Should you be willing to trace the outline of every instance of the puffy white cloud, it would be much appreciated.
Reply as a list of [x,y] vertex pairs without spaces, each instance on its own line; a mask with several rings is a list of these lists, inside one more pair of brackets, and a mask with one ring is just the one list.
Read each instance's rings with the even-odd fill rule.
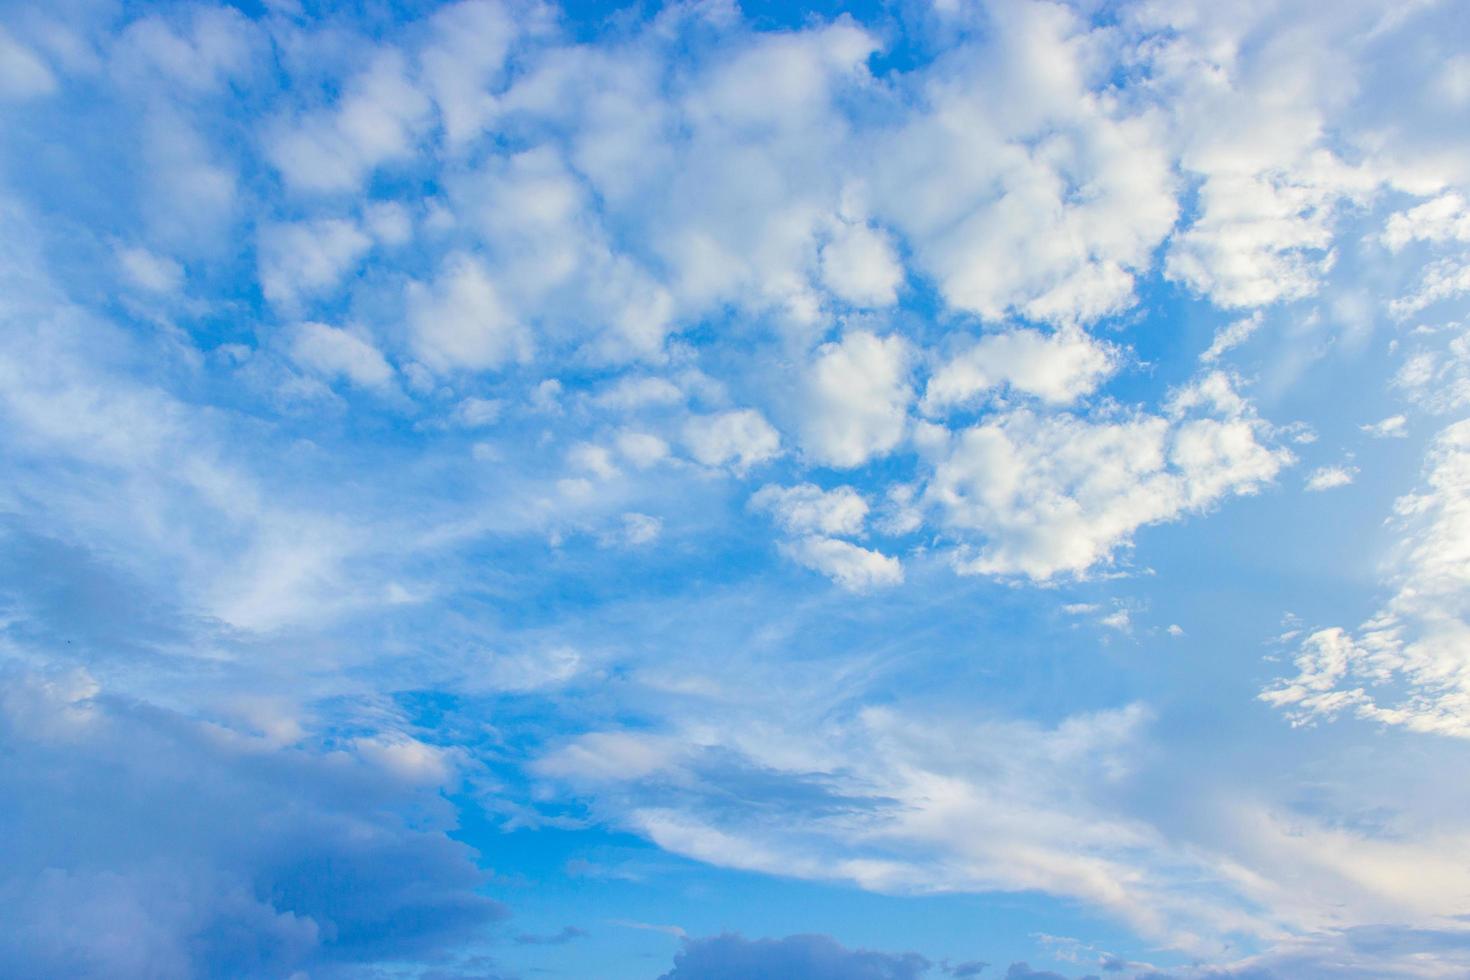
[[753,409],[739,409],[708,415],[693,416],[685,422],[682,432],[684,445],[697,462],[710,467],[729,465],[738,473],[755,464],[774,458],[780,451],[780,436],[759,412]]
[[345,219],[329,218],[297,223],[266,225],[258,234],[259,277],[263,293],[273,303],[293,307],[298,300],[329,293],[368,251],[373,241],[353,222]]
[[933,371],[920,406],[926,414],[935,415],[972,404],[989,392],[1005,388],[1054,404],[1068,404],[1092,392],[1116,368],[1117,352],[1076,329],[1063,329],[1048,335],[1033,329],[1019,329],[986,336]]
[[1304,485],[1306,490],[1318,492],[1352,484],[1358,468],[1339,465],[1330,465],[1318,468],[1308,475]]
[[122,31],[111,54],[113,72],[129,82],[145,72],[156,72],[171,87],[202,92],[217,90],[231,79],[240,78],[248,74],[265,39],[263,32],[241,12],[232,8],[201,6],[188,10],[185,16],[172,21],[159,15],[142,17],[129,23]]
[[1304,723],[1348,711],[1363,719],[1419,731],[1470,738],[1470,571],[1470,422],[1458,422],[1439,432],[1427,456],[1423,491],[1398,499],[1393,515],[1404,536],[1390,579],[1397,593],[1355,633],[1335,627],[1315,631],[1301,645],[1295,661],[1297,676],[1281,680],[1259,696],[1288,713],[1294,723]]
[[1470,241],[1470,208],[1459,194],[1450,192],[1409,209],[1392,214],[1387,221],[1381,240],[1392,251],[1398,252],[1410,243],[1419,241],[1437,243]]
[[1135,529],[1207,507],[1227,495],[1251,493],[1274,477],[1291,455],[1261,444],[1261,424],[1241,412],[1229,387],[1219,390],[1219,375],[1182,391],[1175,400],[1177,412],[1204,402],[1219,410],[1224,401],[1224,417],[1166,417],[1139,413],[1110,420],[1012,410],[945,437],[932,448],[934,470],[925,490],[925,501],[938,512],[941,524],[963,540],[978,533],[984,544],[962,544],[956,554],[957,567],[966,572],[1005,575],[1021,574],[1043,581],[1060,573],[1083,574],[1129,541]]
[[800,424],[801,444],[806,455],[816,462],[839,467],[854,467],[894,449],[901,442],[907,427],[907,411],[913,395],[909,382],[911,352],[908,343],[897,334],[882,338],[867,331],[852,331],[839,341],[821,346],[808,371]]
[[459,253],[446,259],[432,285],[414,282],[407,289],[408,318],[414,350],[426,364],[438,371],[496,369],[510,362],[530,359],[532,347],[530,333],[508,308],[500,292],[479,259]]
[[820,257],[822,282],[831,292],[850,305],[861,307],[880,307],[896,303],[898,289],[903,280],[903,270],[891,241],[882,231],[865,224],[844,223],[821,248]]
[[897,558],[838,539],[809,535],[794,541],[782,543],[781,550],[799,564],[825,575],[843,588],[853,592],[861,593],[901,584],[904,578],[902,563]]
[[617,435],[615,443],[619,453],[636,467],[647,468],[667,458],[670,454],[670,447],[664,439],[650,433],[631,430],[624,430]]
[[1201,191],[1203,216],[1174,239],[1165,266],[1168,275],[1207,295],[1215,304],[1228,308],[1257,306],[1309,296],[1317,291],[1321,277],[1333,264],[1330,195],[1313,187],[1290,184],[1278,179],[1230,174],[1212,176]]
[[754,509],[771,513],[785,530],[792,533],[854,536],[862,533],[869,507],[861,494],[846,485],[827,492],[814,484],[806,483],[789,487],[766,485],[750,498],[750,506]]
[[394,378],[394,372],[380,351],[368,341],[347,330],[316,322],[302,323],[295,331],[290,348],[291,357],[297,364],[329,377],[345,377],[356,385],[372,388],[385,386]]
[[321,109],[298,118],[280,120],[267,147],[266,154],[292,188],[317,192],[355,191],[376,168],[389,162],[406,160],[415,150],[430,120],[430,101],[409,77],[409,68],[400,50],[385,46],[373,52],[370,64],[346,83],[342,97],[334,107]]
[[438,111],[446,143],[451,151],[458,150],[478,137],[495,116],[499,102],[490,90],[504,68],[505,57],[518,36],[517,17],[534,21],[537,15],[524,9],[513,12],[496,0],[465,0],[440,8],[431,19],[434,39],[419,55],[421,78]]
[[618,475],[612,452],[604,446],[584,442],[572,446],[567,453],[567,461],[573,467],[593,474],[602,479],[608,479]]
[[1109,38],[1072,10],[1052,4],[1002,4],[986,8],[983,41],[957,50],[922,75],[922,107],[883,141],[872,184],[872,212],[906,235],[919,270],[932,276],[949,305],[998,320],[1012,310],[1028,318],[1062,324],[1089,321],[1127,306],[1133,296],[1133,273],[1150,264],[1152,252],[1174,224],[1176,211],[1167,145],[1156,117],[1120,101],[1098,97]]

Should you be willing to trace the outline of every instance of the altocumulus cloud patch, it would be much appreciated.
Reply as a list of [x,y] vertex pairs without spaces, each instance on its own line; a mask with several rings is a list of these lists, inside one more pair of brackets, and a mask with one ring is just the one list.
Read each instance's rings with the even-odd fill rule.
[[359,8],[275,1],[264,4],[11,5],[0,11],[0,791],[0,954],[18,976],[570,976],[1447,977],[1465,973],[1470,789],[1446,776],[1470,764],[1465,549],[1470,488],[1470,68],[1465,21],[1453,3],[1121,3],[1104,10],[1039,0],[825,7],[671,3],[612,8],[486,0]]

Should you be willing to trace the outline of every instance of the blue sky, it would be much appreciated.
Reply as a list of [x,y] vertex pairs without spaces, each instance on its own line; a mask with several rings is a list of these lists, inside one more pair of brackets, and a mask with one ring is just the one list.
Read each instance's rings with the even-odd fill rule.
[[185,3],[0,5],[0,835],[0,957],[17,977],[535,978],[1440,978],[1470,969],[1470,319],[1470,34],[1457,4],[907,2],[839,4]]

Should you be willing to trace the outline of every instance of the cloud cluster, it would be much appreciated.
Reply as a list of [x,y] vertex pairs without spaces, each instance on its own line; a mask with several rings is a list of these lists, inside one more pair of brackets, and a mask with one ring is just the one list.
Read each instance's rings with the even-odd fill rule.
[[1336,627],[1317,630],[1304,640],[1295,661],[1297,675],[1282,679],[1259,695],[1263,700],[1284,710],[1298,724],[1349,712],[1361,718],[1423,732],[1470,738],[1470,605],[1470,550],[1470,423],[1460,421],[1439,432],[1427,458],[1423,490],[1400,498],[1394,506],[1394,520],[1405,536],[1388,579],[1396,591],[1390,601],[1355,632]]

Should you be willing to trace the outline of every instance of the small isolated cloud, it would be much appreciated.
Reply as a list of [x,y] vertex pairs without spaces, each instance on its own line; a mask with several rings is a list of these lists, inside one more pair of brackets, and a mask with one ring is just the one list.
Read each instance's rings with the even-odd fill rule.
[[662,529],[662,521],[657,517],[634,512],[622,514],[621,540],[626,544],[632,546],[644,545],[653,542],[660,536]]
[[1385,418],[1379,422],[1360,426],[1361,431],[1374,438],[1405,438],[1407,434],[1407,421],[1404,415],[1395,415]]
[[738,473],[758,463],[774,458],[780,452],[780,436],[758,411],[751,409],[740,409],[709,415],[691,417],[683,426],[683,441],[694,460],[708,467],[729,466]]
[[466,428],[482,428],[493,424],[498,420],[503,409],[503,404],[500,400],[475,397],[466,397],[455,408],[453,418],[456,423]]
[[902,583],[904,576],[901,562],[896,558],[837,539],[811,535],[796,541],[782,544],[781,549],[799,564],[825,575],[847,590],[861,593]]
[[779,939],[748,940],[737,934],[725,934],[720,936],[688,940],[675,956],[673,969],[662,975],[658,980],[747,980],[755,977],[812,980],[916,980],[928,971],[931,965],[925,957],[911,952],[893,954],[859,949],[851,951],[826,935],[794,935]]
[[750,500],[751,509],[770,513],[781,527],[792,534],[861,535],[868,511],[868,506],[862,495],[851,487],[845,485],[826,492],[811,482],[789,487],[765,485]]
[[379,350],[368,341],[346,330],[315,322],[306,322],[297,328],[289,350],[292,360],[300,366],[330,378],[345,378],[355,385],[368,388],[380,388],[388,384],[394,376],[393,369]]
[[1356,467],[1350,467],[1338,465],[1331,465],[1321,467],[1313,471],[1307,478],[1305,482],[1305,490],[1313,492],[1318,492],[1352,484],[1358,471]]
[[1186,634],[1182,627],[1177,624],[1172,624],[1166,628],[1166,633],[1172,637],[1181,637]]
[[1258,330],[1263,322],[1262,314],[1258,311],[1249,316],[1235,321],[1217,331],[1210,346],[1200,356],[1200,362],[1213,363],[1225,353],[1243,343]]

